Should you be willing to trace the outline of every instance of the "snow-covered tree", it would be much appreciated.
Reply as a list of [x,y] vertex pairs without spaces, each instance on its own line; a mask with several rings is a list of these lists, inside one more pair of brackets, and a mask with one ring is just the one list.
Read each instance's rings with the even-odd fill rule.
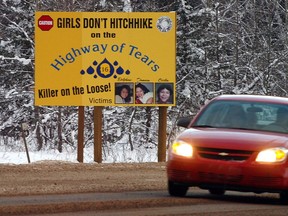
[[[25,122],[30,125],[28,138],[35,144],[35,149],[56,149],[60,151],[67,146],[77,148],[78,107],[34,107],[34,11],[83,11],[114,12],[177,11],[177,42],[176,73],[177,81],[176,90],[177,106],[168,108],[167,144],[172,140],[176,133],[176,120],[183,115],[194,115],[206,101],[220,94],[259,94],[287,96],[288,50],[288,17],[287,12],[288,0],[169,0],[165,1],[153,0],[144,1],[140,0],[24,0],[1,0],[0,5],[0,138],[0,145],[11,146],[20,136],[21,123]],[[157,148],[158,140],[158,107],[103,107],[103,145],[104,155],[109,155],[115,149],[132,150]],[[94,107],[85,107],[85,147],[93,145],[93,113]]]
[[33,90],[34,82],[33,78],[34,70],[34,42],[33,38],[34,32],[33,24],[34,10],[34,5],[27,1],[1,1],[0,6],[0,89],[0,135],[12,137],[16,139],[21,135],[19,134],[21,123],[25,122],[32,124],[34,112],[33,101]]

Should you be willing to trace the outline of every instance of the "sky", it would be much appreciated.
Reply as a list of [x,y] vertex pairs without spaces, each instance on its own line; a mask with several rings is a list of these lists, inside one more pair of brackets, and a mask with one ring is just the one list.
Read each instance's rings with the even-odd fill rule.
[[[121,148],[110,149],[108,153],[104,148],[102,155],[103,160],[102,163],[106,163],[137,162],[157,162],[157,149],[141,149],[143,150],[137,149],[132,151],[128,149]],[[78,163],[77,158],[77,150],[68,149],[64,149],[62,153],[59,153],[58,150],[36,151],[31,151],[30,152],[28,148],[29,153],[30,163],[42,161],[54,160],[70,162]],[[5,148],[0,144],[0,164],[28,164],[28,160],[26,152],[24,147],[20,147],[19,150],[13,150]],[[84,150],[83,163],[94,163],[94,151],[92,147],[86,148]]]

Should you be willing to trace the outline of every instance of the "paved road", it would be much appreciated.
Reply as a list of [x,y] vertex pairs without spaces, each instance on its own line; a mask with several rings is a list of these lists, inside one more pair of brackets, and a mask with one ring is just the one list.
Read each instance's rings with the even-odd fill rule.
[[130,192],[108,193],[86,193],[80,194],[24,196],[10,197],[0,197],[0,216],[13,215],[54,216],[90,216],[94,215],[101,216],[135,216],[176,215],[221,216],[232,216],[236,215],[247,216],[265,216],[269,215],[288,216],[288,206],[280,205],[277,194],[264,194],[258,195],[250,193],[227,192],[226,196],[213,196],[204,190],[193,189],[188,192],[187,197],[181,198],[170,197],[166,191],[142,191]]

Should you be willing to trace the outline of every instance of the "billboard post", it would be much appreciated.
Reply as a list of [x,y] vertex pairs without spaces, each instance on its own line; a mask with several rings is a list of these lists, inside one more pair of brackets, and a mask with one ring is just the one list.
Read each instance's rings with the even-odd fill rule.
[[102,107],[96,107],[95,105],[94,110],[94,161],[98,163],[102,163]]
[[78,109],[78,137],[77,154],[77,161],[83,163],[83,158],[84,152],[83,154],[84,142],[84,116],[85,118],[84,111],[84,106],[79,106]]
[[158,133],[158,162],[165,162],[166,160],[166,137],[167,119],[167,107],[159,107],[159,123],[158,128],[159,126]]

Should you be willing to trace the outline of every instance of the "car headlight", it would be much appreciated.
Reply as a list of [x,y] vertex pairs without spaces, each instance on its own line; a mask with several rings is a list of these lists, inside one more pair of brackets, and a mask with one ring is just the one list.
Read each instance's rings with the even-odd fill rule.
[[287,158],[287,154],[288,150],[283,148],[270,148],[272,149],[267,149],[262,151],[258,153],[258,155],[256,159],[257,162],[279,162],[283,161]]
[[185,142],[181,141],[176,141],[172,144],[171,149],[172,153],[173,153],[180,156],[191,157],[193,156],[193,147],[189,144]]

